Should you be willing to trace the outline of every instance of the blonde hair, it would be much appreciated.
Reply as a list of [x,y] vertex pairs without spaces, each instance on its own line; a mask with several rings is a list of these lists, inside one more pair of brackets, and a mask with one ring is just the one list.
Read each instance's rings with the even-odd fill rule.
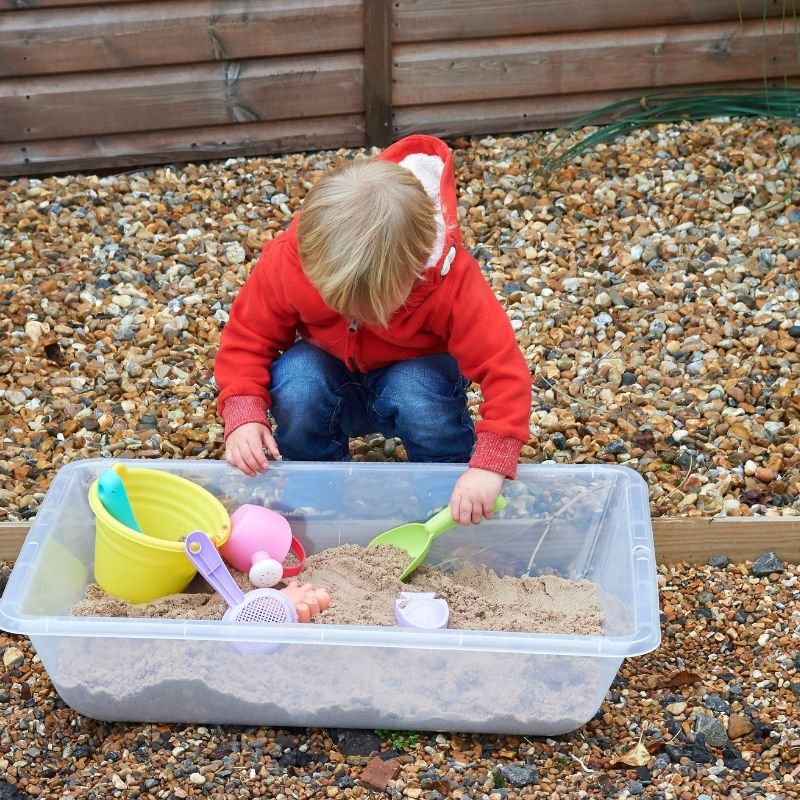
[[299,251],[305,273],[328,305],[343,316],[386,328],[392,315],[405,301],[413,281],[422,275],[436,238],[435,205],[413,173],[393,162],[377,160],[362,160],[350,163],[324,176],[309,192],[303,203],[298,224]]

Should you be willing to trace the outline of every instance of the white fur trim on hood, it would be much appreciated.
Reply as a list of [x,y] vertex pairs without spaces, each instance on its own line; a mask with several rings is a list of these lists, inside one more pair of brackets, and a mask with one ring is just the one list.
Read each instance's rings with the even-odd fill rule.
[[440,186],[445,162],[438,156],[421,153],[412,153],[404,158],[399,165],[410,170],[421,183],[424,189],[435,205],[436,236],[431,254],[425,266],[431,268],[437,265],[441,259],[445,244],[445,237],[446,231],[440,196]]

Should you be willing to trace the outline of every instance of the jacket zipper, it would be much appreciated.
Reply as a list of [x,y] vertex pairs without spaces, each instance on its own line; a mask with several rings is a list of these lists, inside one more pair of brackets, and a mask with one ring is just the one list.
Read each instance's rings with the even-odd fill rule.
[[358,321],[352,318],[348,327],[350,342],[352,346],[352,353],[349,359],[351,369],[355,372],[361,372],[360,368],[356,359],[356,350],[358,331]]

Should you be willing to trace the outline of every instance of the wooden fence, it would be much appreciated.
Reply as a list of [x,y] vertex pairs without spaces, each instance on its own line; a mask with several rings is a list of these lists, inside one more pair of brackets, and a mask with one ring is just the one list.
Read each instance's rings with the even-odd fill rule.
[[659,88],[792,81],[800,76],[798,21],[782,0],[669,0],[654,4],[633,0],[187,0],[0,0],[0,175],[28,174],[369,144],[382,144],[416,130],[446,136],[550,128],[604,104]]

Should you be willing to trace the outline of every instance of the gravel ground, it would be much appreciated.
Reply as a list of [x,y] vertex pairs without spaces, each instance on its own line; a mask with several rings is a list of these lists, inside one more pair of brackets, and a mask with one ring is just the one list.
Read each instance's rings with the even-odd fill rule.
[[[800,127],[764,122],[717,121],[660,126],[593,151],[544,182],[530,177],[553,138],[547,134],[457,141],[456,160],[465,237],[504,302],[530,364],[536,389],[525,461],[624,463],[646,476],[653,515],[800,515],[800,191]],[[773,564],[761,578],[747,565],[661,568],[664,643],[655,653],[625,663],[597,717],[576,733],[555,740],[445,734],[389,742],[370,732],[217,728],[99,723],[76,714],[60,701],[26,639],[0,634],[0,798],[368,797],[361,775],[375,748],[397,757],[399,772],[387,789],[389,797],[566,798],[648,797],[705,800],[722,796],[768,800],[797,797],[800,766],[797,566]],[[265,240],[284,227],[313,179],[351,150],[160,168],[101,178],[88,176],[0,181],[0,504],[0,520],[31,519],[59,465],[91,455],[218,458],[223,432],[215,413],[211,362],[229,304]],[[352,443],[356,459],[403,459],[401,443],[370,437]]]
[[[506,307],[534,376],[535,394],[525,460],[625,462],[649,480],[652,514],[797,515],[800,511],[800,190],[800,127],[757,121],[663,125],[600,147],[554,174],[549,184],[530,178],[554,139],[552,134],[456,141],[456,165],[465,238]],[[219,458],[223,431],[215,412],[212,361],[230,303],[265,241],[285,227],[309,185],[333,163],[354,150],[148,169],[110,177],[81,176],[0,181],[0,432],[0,521],[32,518],[57,467],[77,457],[108,456]],[[352,443],[358,459],[402,459],[403,446],[375,437]]]
[[[694,567],[684,564],[659,569],[663,610],[662,645],[654,653],[625,662],[596,717],[580,730],[555,740],[493,735],[426,734],[401,737],[367,731],[110,724],[86,719],[62,704],[26,639],[0,634],[4,668],[0,678],[0,798],[186,798],[328,798],[367,797],[500,800],[504,798],[621,798],[637,796],[667,800],[708,800],[721,797],[784,800],[798,796],[800,781],[800,600],[799,567],[772,563],[768,576],[751,564]],[[362,772],[374,751],[398,760],[399,773],[382,794],[363,785]]]

